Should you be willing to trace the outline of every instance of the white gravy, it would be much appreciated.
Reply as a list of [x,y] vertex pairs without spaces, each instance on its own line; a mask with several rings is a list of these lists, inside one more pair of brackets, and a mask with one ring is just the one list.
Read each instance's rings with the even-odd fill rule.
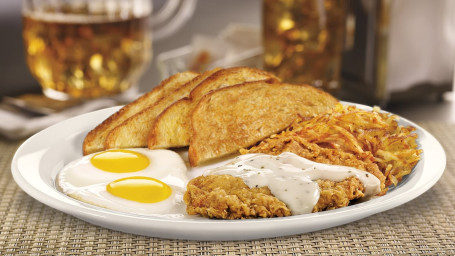
[[380,193],[380,180],[368,172],[345,166],[331,165],[318,163],[301,157],[293,153],[285,152],[277,156],[264,154],[247,154],[239,156],[226,165],[207,171],[202,175],[222,175],[224,174],[242,178],[247,186],[251,188],[267,186],[271,190],[272,194],[285,203],[291,210],[293,215],[311,213],[314,206],[319,199],[319,187],[315,180],[324,179],[335,181],[341,181],[348,177],[355,176],[362,182],[365,188],[365,197],[370,197]]

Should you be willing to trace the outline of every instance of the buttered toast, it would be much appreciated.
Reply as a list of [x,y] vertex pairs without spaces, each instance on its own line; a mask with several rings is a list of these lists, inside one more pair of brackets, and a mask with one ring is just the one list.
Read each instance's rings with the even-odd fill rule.
[[147,147],[147,138],[152,127],[153,123],[158,115],[171,104],[180,99],[188,96],[192,89],[212,74],[220,69],[218,68],[208,71],[207,71],[165,95],[153,104],[149,105],[138,113],[129,118],[113,129],[108,134],[104,142],[104,149],[118,148],[139,147]]
[[191,117],[192,131],[189,149],[189,158],[191,166],[196,166],[202,163],[236,152],[241,148],[249,147],[263,139],[286,128],[299,115],[303,117],[312,117],[333,108],[339,101],[329,94],[308,85],[297,85],[266,81],[256,81],[236,85],[215,90],[205,95],[199,102],[193,111]]
[[271,74],[258,69],[246,67],[235,67],[220,70],[214,73],[198,85],[191,91],[190,96],[177,101],[168,107],[157,117],[150,132],[148,139],[148,147],[151,149],[189,146],[191,134],[191,113],[201,98],[206,94],[212,90],[250,81],[257,81],[271,79],[279,80]]
[[126,105],[118,111],[105,120],[99,125],[89,132],[85,138],[83,144],[83,154],[85,155],[103,150],[106,138],[111,131],[116,127],[129,118],[138,113],[147,107],[153,104],[183,85],[190,81],[199,75],[198,73],[188,71],[186,72],[178,73],[162,81],[159,85],[149,92],[143,95],[134,101]]
[[112,148],[133,148],[137,147],[162,148],[171,148],[189,146],[188,152],[190,164],[194,166],[236,152],[241,148],[246,148],[271,135],[284,129],[297,117],[311,117],[333,108],[338,101],[327,93],[310,86],[281,83],[279,79],[265,71],[244,67],[237,67],[224,69],[218,68],[199,74],[192,72],[179,73],[165,80],[157,87],[121,109],[88,133],[83,144],[83,154],[88,154]]

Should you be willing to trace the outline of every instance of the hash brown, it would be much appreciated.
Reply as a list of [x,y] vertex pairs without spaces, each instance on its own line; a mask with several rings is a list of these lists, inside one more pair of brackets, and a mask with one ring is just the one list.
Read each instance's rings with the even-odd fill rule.
[[420,159],[421,151],[416,144],[417,134],[412,132],[416,129],[410,126],[406,127],[398,125],[397,116],[379,112],[378,108],[368,111],[362,110],[354,106],[343,106],[339,103],[335,108],[308,120],[299,118],[283,132],[271,136],[250,149],[240,149],[241,154],[255,153],[279,154],[283,152],[291,152],[317,162],[349,166],[370,172],[380,180],[382,189],[381,195],[385,194],[390,185],[397,185],[405,175],[409,174]]

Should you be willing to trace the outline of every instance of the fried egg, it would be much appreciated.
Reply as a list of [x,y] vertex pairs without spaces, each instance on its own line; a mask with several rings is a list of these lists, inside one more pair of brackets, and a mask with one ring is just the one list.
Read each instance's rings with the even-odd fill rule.
[[188,179],[186,174],[187,168],[182,158],[176,152],[169,150],[151,150],[142,148],[122,149],[109,150],[85,156],[66,165],[60,172],[56,180],[56,185],[60,191],[71,197],[87,203],[118,211],[148,215],[159,214],[181,214],[185,212],[185,205],[183,201],[183,196]]

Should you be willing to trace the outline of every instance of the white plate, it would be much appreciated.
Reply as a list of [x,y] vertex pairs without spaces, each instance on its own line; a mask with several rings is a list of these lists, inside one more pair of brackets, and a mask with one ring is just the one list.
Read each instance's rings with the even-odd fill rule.
[[[130,233],[164,238],[206,240],[227,240],[254,239],[290,235],[320,230],[352,222],[403,204],[417,197],[432,187],[441,176],[445,168],[446,160],[445,152],[439,142],[429,133],[415,124],[405,119],[400,119],[400,124],[416,126],[419,138],[418,142],[423,151],[422,158],[410,175],[406,176],[398,186],[392,189],[384,196],[343,208],[329,211],[288,217],[265,219],[231,220],[215,220],[196,217],[188,218],[151,217],[113,211],[86,204],[66,196],[58,191],[54,184],[55,178],[60,169],[69,162],[82,156],[81,151],[83,139],[89,130],[93,128],[110,115],[120,108],[114,107],[82,115],[62,122],[52,126],[36,134],[23,143],[17,151],[12,162],[12,173],[16,182],[24,191],[37,200],[51,207],[96,225],[112,229]],[[372,109],[365,106],[357,105],[365,109]]]

